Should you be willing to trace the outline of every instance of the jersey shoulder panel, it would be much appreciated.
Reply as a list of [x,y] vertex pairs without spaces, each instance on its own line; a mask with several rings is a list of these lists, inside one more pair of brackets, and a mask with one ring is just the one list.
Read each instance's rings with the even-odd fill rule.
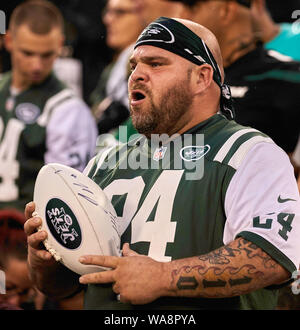
[[218,125],[210,132],[204,132],[205,144],[209,145],[211,150],[207,155],[207,159],[214,162],[217,162],[223,165],[229,166],[236,170],[252,147],[261,142],[274,143],[270,137],[256,129],[255,128],[243,126],[238,124],[234,121],[224,120],[222,126]]
[[65,89],[60,89],[54,94],[49,97],[45,102],[41,116],[39,117],[37,121],[40,126],[46,126],[54,110],[55,109],[59,106],[71,99],[74,99],[76,96],[73,90],[72,90],[68,88],[63,88]]

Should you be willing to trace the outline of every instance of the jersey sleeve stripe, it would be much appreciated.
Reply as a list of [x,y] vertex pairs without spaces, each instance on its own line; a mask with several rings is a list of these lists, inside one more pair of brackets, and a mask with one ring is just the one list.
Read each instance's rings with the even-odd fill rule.
[[234,153],[229,162],[228,165],[236,169],[238,168],[248,152],[253,146],[260,142],[274,143],[273,142],[271,138],[269,138],[261,136],[256,136],[251,138],[242,144],[235,153]]
[[96,174],[99,169],[100,169],[106,158],[110,152],[112,150],[116,147],[112,146],[106,149],[102,150],[97,156],[97,166],[95,171],[94,174]]
[[41,115],[37,120],[37,123],[41,126],[46,126],[49,120],[52,110],[59,104],[70,98],[74,97],[74,92],[70,89],[65,89],[50,98],[46,103],[44,107],[43,111]]
[[248,129],[244,129],[240,130],[232,135],[223,145],[220,149],[216,155],[213,160],[218,162],[222,163],[225,158],[233,145],[239,138],[245,134],[252,132],[258,132],[257,130],[250,128]]
[[87,165],[83,171],[83,174],[87,176],[88,176],[93,167],[95,167],[96,157],[95,155],[92,159],[91,158]]

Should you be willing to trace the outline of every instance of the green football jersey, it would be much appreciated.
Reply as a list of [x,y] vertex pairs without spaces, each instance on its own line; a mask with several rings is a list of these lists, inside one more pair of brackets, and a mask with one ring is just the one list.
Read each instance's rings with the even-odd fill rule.
[[[260,143],[273,144],[272,140],[262,133],[254,129],[241,126],[217,114],[180,136],[174,136],[159,143],[160,137],[156,138],[155,142],[142,137],[121,146],[105,154],[99,155],[91,166],[88,174],[104,191],[111,201],[117,213],[121,243],[129,242],[132,249],[137,252],[163,262],[205,254],[224,245],[224,240],[233,240],[238,234],[261,246],[258,235],[247,235],[248,230],[237,232],[230,237],[227,221],[231,216],[231,211],[226,212],[226,195],[231,182],[250,149]],[[256,308],[273,309],[276,304],[276,290],[263,289],[248,295],[219,299],[161,297],[149,305],[139,306],[120,303],[109,285],[88,285],[85,295],[85,309],[241,309]],[[276,254],[276,248],[270,243],[267,250],[276,260],[285,266],[292,272],[296,267],[287,256]]]
[[61,82],[52,74],[41,84],[30,88],[14,96],[11,92],[11,73],[9,72],[3,75],[0,81],[0,171],[0,208],[16,208],[23,212],[26,203],[32,200],[33,190],[36,177],[39,170],[44,164],[44,155],[46,151],[46,128],[50,117],[55,107],[73,96],[73,93]]

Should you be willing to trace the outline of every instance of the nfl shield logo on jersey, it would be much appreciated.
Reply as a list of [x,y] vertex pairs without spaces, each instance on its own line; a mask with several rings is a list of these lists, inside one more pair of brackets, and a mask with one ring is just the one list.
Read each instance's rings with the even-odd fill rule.
[[41,112],[39,108],[39,107],[34,104],[30,103],[20,103],[16,108],[15,112],[18,119],[27,124],[31,124],[35,123]]
[[162,146],[158,148],[157,148],[154,153],[153,158],[155,161],[159,161],[159,160],[163,159],[163,158],[165,155],[167,148],[167,147]]
[[15,104],[15,98],[11,96],[7,98],[6,102],[5,107],[7,111],[11,111],[14,108]]

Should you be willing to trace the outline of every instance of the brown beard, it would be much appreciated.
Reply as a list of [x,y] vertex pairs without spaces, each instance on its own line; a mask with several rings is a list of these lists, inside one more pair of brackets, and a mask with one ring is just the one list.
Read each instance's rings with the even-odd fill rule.
[[192,102],[192,96],[189,89],[191,70],[188,70],[187,78],[176,83],[164,93],[161,96],[157,104],[154,103],[152,92],[142,84],[137,84],[131,89],[140,89],[145,93],[150,104],[146,110],[135,106],[134,110],[130,109],[131,116],[133,124],[139,133],[144,135],[149,138],[153,134],[164,134],[162,133],[170,134],[173,130],[179,120],[186,112]]

